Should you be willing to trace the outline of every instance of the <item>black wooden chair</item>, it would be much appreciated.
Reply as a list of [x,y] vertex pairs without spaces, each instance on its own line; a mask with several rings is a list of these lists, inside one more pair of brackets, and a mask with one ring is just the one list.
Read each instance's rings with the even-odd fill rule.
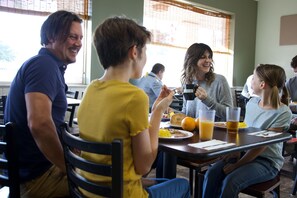
[[[84,197],[79,188],[83,189],[89,192],[94,194],[99,195],[106,197],[113,197],[118,198],[123,197],[123,147],[122,140],[117,139],[110,143],[97,142],[87,141],[80,138],[69,133],[66,123],[62,128],[61,137],[63,144],[69,187],[71,197]],[[111,156],[112,164],[105,164],[93,162],[83,158],[77,154],[77,151],[82,151],[102,155],[106,155]],[[75,170],[78,169],[95,174],[99,176],[104,176],[111,177],[111,185],[106,184],[102,183],[96,183],[86,179]]]
[[[78,120],[76,116],[74,119],[73,117],[73,124],[74,124],[78,125]],[[83,96],[84,92],[81,92],[81,98],[83,98]]]
[[16,145],[14,141],[14,128],[15,128],[13,123],[8,123],[4,125],[0,125],[0,128],[1,136],[5,138],[0,140],[0,151],[1,155],[0,160],[0,184],[2,188],[0,190],[0,197],[4,197],[19,198],[20,196],[20,182],[19,175],[18,158],[18,154]]
[[7,96],[3,96],[5,95],[1,96],[0,101],[0,124],[4,124],[4,115],[5,107]]
[[[75,113],[76,106],[68,106],[67,111],[70,112],[69,119],[68,123],[71,128],[72,126],[73,120]],[[66,97],[70,98],[77,99],[79,94],[79,91],[67,91],[66,93]]]
[[243,193],[254,197],[263,198],[269,193],[273,193],[273,197],[278,198],[280,197],[280,183],[281,183],[280,179],[280,175],[279,173],[276,177],[268,181],[259,183],[248,187],[247,188],[242,190],[241,193]]
[[172,103],[170,105],[171,108],[178,111],[181,111],[183,106],[183,95],[175,95],[175,97],[173,99]]
[[241,109],[240,117],[240,121],[243,121],[245,116],[246,106],[247,101],[248,103],[248,99],[246,98],[241,94],[242,90],[238,90],[236,89],[234,90],[235,102],[235,106],[240,107]]
[[[292,195],[296,195],[297,187],[297,173],[295,176],[292,192]],[[295,170],[297,167],[296,168],[297,164],[297,162],[295,165]]]

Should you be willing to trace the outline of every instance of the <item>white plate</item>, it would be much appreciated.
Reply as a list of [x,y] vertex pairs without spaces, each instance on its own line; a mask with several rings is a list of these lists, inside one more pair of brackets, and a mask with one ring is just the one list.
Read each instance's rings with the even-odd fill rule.
[[[226,122],[215,122],[214,125],[215,127],[222,128],[226,128]],[[247,126],[241,126],[242,124],[242,122],[239,123],[239,128],[242,129],[243,128],[247,128]]]
[[178,128],[182,128],[181,125],[176,125],[169,123],[170,128],[171,127]]
[[193,136],[193,133],[192,132],[176,129],[171,129],[169,130],[174,130],[184,134],[186,136],[183,136],[179,137],[181,136],[176,137],[173,135],[170,137],[159,137],[159,139],[174,140],[179,140],[189,138]]

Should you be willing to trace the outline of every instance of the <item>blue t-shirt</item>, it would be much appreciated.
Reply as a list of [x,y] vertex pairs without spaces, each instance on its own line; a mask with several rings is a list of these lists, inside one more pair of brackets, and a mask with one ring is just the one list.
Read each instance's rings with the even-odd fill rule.
[[159,95],[161,91],[162,87],[162,82],[157,76],[157,75],[152,72],[151,72],[146,76],[142,77],[137,83],[136,86],[137,86],[145,91],[145,92],[149,97],[149,108],[153,108],[152,107],[155,101]]
[[16,138],[15,136],[18,145],[19,155],[20,174],[21,182],[29,181],[41,175],[49,169],[52,165],[40,151],[35,142],[28,127],[27,116],[27,112],[25,100],[25,94],[32,92],[39,92],[47,95],[52,102],[52,117],[56,127],[60,126],[64,121],[65,114],[67,107],[67,102],[65,92],[65,86],[64,74],[66,69],[66,65],[58,59],[46,48],[41,48],[38,54],[25,62],[20,68],[11,84],[9,93],[7,98],[4,122],[13,122],[17,125]]

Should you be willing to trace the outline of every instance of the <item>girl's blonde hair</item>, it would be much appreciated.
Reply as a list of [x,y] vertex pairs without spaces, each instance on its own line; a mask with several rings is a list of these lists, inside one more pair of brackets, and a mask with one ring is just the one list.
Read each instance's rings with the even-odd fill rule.
[[[286,76],[285,72],[283,68],[279,66],[270,64],[261,64],[255,69],[256,73],[260,79],[270,86],[272,89],[271,99],[273,108],[277,109],[281,103],[281,102],[287,105],[288,105],[288,92],[285,86]],[[282,93],[282,96],[280,97],[279,93]]]

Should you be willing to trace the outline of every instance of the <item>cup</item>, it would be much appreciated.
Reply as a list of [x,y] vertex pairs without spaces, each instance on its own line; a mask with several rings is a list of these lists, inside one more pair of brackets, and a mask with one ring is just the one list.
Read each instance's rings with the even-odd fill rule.
[[241,108],[239,107],[226,107],[226,124],[228,133],[238,133],[239,126],[240,114]]
[[213,137],[214,122],[215,118],[215,110],[199,110],[199,134],[200,140],[204,141],[209,140],[211,140]]
[[187,100],[194,100],[196,96],[195,97],[195,93],[198,87],[196,84],[186,84],[185,90],[184,88],[183,91],[183,95],[186,101]]

